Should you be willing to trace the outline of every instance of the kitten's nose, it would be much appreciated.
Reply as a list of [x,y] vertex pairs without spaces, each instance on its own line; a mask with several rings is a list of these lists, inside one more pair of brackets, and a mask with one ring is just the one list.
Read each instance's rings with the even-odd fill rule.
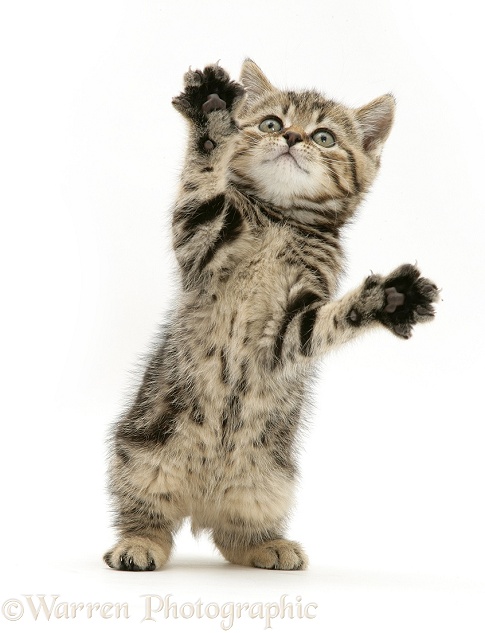
[[296,132],[291,131],[287,132],[286,132],[283,136],[287,142],[288,146],[291,147],[297,143],[302,141],[303,140],[302,135]]

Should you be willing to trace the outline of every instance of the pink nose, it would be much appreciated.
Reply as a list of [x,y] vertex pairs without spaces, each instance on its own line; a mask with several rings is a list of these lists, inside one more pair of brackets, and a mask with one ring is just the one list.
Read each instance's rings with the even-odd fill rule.
[[286,132],[283,136],[286,140],[289,147],[291,147],[297,143],[302,141],[303,139],[302,137],[299,133],[291,131],[292,132]]

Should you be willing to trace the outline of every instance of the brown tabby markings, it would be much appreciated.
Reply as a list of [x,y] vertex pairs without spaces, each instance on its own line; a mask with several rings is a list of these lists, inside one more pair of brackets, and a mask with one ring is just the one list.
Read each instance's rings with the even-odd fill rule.
[[[376,175],[382,147],[392,125],[394,102],[388,94],[355,111],[314,92],[282,92],[274,88],[250,59],[243,66],[240,86],[217,65],[186,73],[184,92],[173,100],[174,105],[189,122],[190,133],[186,162],[173,215],[173,243],[180,270],[181,290],[158,347],[150,361],[134,403],[113,428],[110,477],[119,541],[104,557],[108,566],[123,570],[154,570],[164,565],[170,555],[174,535],[185,517],[191,517],[193,530],[209,529],[220,552],[232,563],[275,569],[305,569],[308,560],[300,545],[284,538],[285,526],[295,493],[296,445],[308,386],[317,359],[331,348],[350,340],[366,329],[382,325],[401,338],[409,338],[413,325],[431,319],[438,290],[413,267],[405,264],[385,278],[374,274],[341,299],[334,299],[342,266],[340,228],[350,219]],[[318,145],[313,136],[318,128],[330,130],[336,141],[330,148]],[[266,133],[258,127],[265,118],[280,121],[281,129]]]

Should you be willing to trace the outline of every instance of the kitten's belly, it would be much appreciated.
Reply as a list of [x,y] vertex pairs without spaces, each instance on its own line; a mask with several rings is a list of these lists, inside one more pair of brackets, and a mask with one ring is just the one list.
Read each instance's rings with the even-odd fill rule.
[[194,444],[188,437],[186,443],[187,449],[192,451],[191,458],[187,464],[186,478],[190,502],[190,514],[196,527],[211,527],[236,521],[265,525],[285,515],[293,493],[293,481],[280,469],[276,469],[265,449],[257,448],[240,436],[232,438],[229,446],[223,446],[215,433],[213,441],[198,442]]
[[252,434],[243,430],[232,436],[227,446],[222,440],[221,434],[214,428],[192,429],[182,421],[177,433],[158,455],[150,453],[144,464],[140,463],[137,472],[132,472],[132,481],[147,494],[160,500],[160,508],[165,516],[175,519],[185,516],[191,516],[194,529],[233,526],[240,522],[263,527],[283,519],[294,494],[294,482],[286,470],[276,467],[269,450],[263,446],[253,445]]

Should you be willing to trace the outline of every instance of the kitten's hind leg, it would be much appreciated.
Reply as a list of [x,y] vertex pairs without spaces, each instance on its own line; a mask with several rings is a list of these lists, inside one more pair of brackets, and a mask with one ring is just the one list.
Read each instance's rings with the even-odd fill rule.
[[235,537],[235,535],[228,532],[214,531],[213,538],[215,544],[225,559],[234,564],[274,570],[305,570],[308,565],[308,559],[300,544],[280,537],[269,538],[255,537],[248,542]]
[[[164,484],[167,477],[159,466],[151,466],[149,462],[141,460],[137,463],[133,453],[131,458],[125,465],[121,457],[115,456],[112,465],[111,487],[116,511],[115,524],[119,539],[116,545],[104,555],[104,561],[111,568],[123,571],[152,571],[160,568],[168,561],[172,548],[174,536],[181,524],[186,513],[185,507],[179,493],[169,491]],[[128,456],[127,443],[122,450],[119,446],[118,453]],[[173,485],[177,483],[172,479]]]

